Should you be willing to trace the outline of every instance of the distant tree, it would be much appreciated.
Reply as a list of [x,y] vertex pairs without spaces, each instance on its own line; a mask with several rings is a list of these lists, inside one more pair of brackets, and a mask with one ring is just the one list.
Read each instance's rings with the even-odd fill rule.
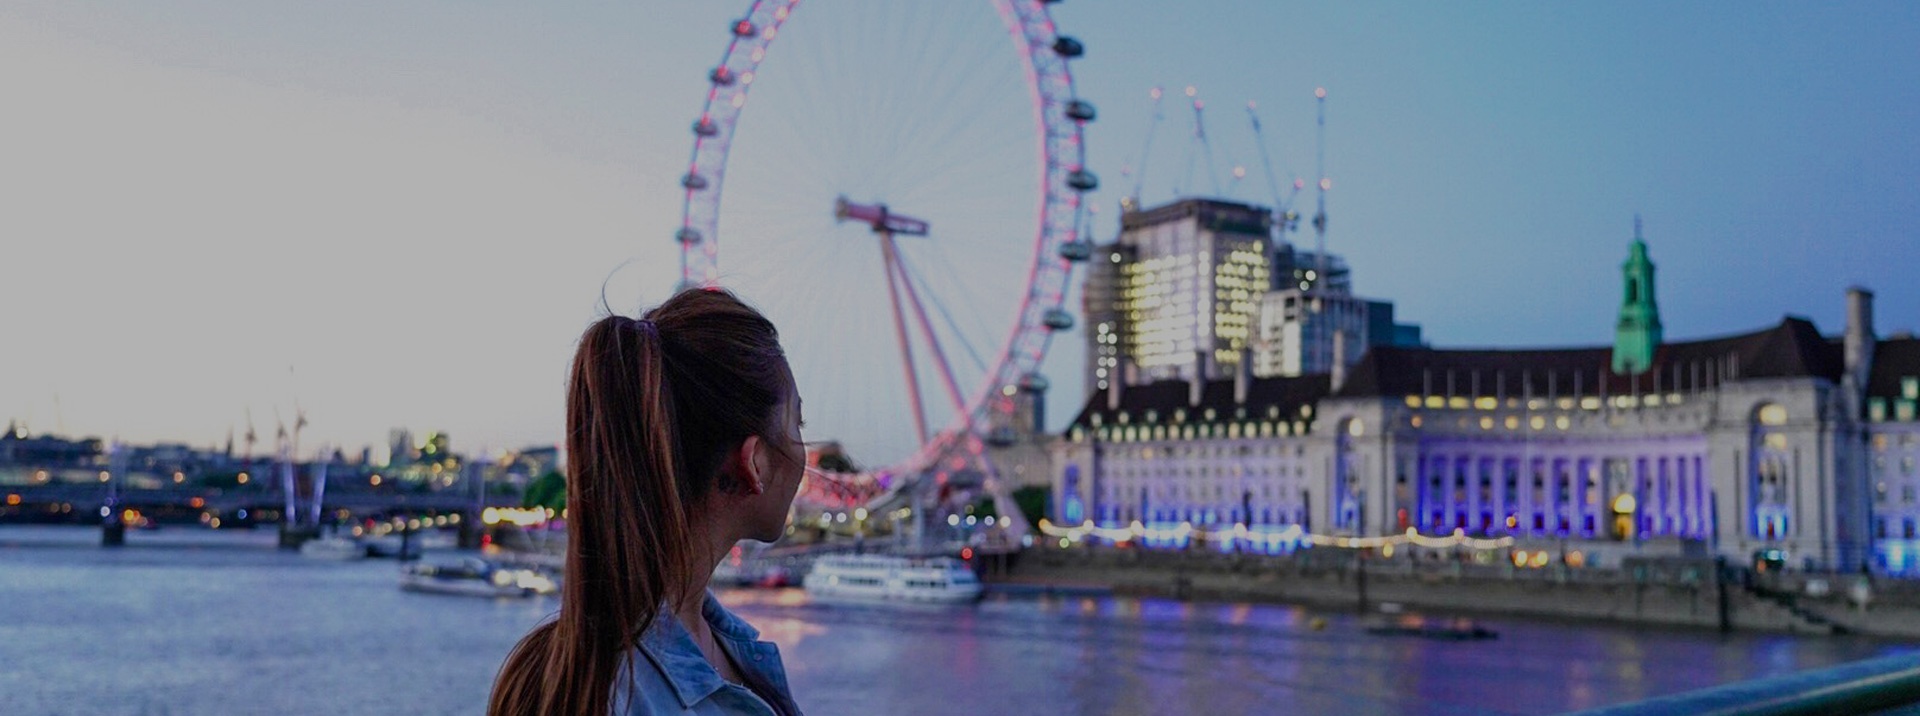
[[818,468],[824,471],[847,473],[859,472],[859,468],[852,460],[843,454],[830,452],[820,454],[818,461]]
[[[240,473],[236,471],[216,471],[199,476],[196,480],[200,485],[211,488],[226,489],[235,489],[241,487],[238,478]],[[259,484],[256,476],[250,475],[248,486]]]
[[980,497],[973,505],[973,509],[969,514],[982,519],[991,516],[997,516],[997,506],[996,501],[991,495]]
[[1037,525],[1039,520],[1047,514],[1047,507],[1050,496],[1050,490],[1044,486],[1027,486],[1016,489],[1013,493],[1012,497],[1018,508],[1030,525]]
[[566,485],[564,475],[558,471],[549,471],[531,481],[523,494],[522,507],[542,507],[558,512],[566,508]]

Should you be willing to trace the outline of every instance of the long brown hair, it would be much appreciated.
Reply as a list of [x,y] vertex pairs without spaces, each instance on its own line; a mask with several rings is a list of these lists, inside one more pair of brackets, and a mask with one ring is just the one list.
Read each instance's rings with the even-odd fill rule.
[[603,318],[586,329],[574,358],[567,399],[568,505],[566,585],[557,618],[535,628],[510,652],[496,680],[487,713],[495,715],[606,714],[626,654],[652,624],[663,605],[689,599],[697,576],[712,568],[690,528],[690,515],[717,490],[732,491],[731,478],[721,473],[728,451],[752,434],[780,441],[775,410],[789,390],[786,364],[772,323],[724,290],[684,290],[637,320],[619,316]]

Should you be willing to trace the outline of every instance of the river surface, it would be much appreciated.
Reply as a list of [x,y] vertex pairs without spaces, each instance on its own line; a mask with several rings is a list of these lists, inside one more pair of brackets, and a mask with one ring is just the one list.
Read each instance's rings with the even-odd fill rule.
[[[1157,599],[994,596],[975,606],[951,608],[838,607],[813,604],[799,590],[721,591],[721,598],[781,647],[797,700],[811,714],[910,714],[968,716],[1020,714],[1544,714],[1627,701],[1739,680],[1782,674],[1914,648],[1860,639],[1718,634],[1511,620],[1482,620],[1501,633],[1497,641],[1455,642],[1367,635],[1351,616],[1280,606],[1184,603]],[[499,662],[522,633],[557,609],[556,599],[482,599],[401,592],[393,561],[319,562],[274,549],[272,532],[216,532],[188,528],[129,533],[126,548],[101,549],[96,529],[0,525],[0,703],[7,714],[181,716],[207,714],[479,714]]]

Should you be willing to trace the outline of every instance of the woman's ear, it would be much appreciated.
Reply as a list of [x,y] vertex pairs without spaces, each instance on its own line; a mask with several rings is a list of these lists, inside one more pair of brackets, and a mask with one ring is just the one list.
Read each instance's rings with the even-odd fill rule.
[[764,469],[760,455],[764,442],[758,435],[748,435],[734,451],[730,461],[735,468],[734,476],[738,482],[738,486],[746,495],[757,495],[765,492]]

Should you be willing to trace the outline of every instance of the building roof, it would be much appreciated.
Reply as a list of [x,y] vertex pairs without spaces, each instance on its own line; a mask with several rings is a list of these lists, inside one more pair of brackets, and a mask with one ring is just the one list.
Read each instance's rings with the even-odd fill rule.
[[1837,383],[1843,370],[1842,346],[1822,335],[1809,320],[1790,316],[1772,328],[1731,336],[1694,341],[1661,343],[1655,353],[1650,370],[1635,377],[1611,373],[1611,346],[1554,349],[1484,350],[1443,350],[1409,347],[1375,347],[1350,372],[1350,377],[1337,395],[1344,397],[1449,394],[1457,396],[1586,395],[1662,392],[1712,386],[1730,380],[1817,376]]
[[1299,416],[1302,406],[1310,406],[1330,394],[1329,375],[1291,377],[1253,378],[1249,380],[1246,403],[1237,405],[1234,400],[1234,381],[1230,379],[1209,381],[1204,387],[1199,405],[1191,405],[1189,381],[1173,379],[1122,388],[1119,410],[1108,410],[1108,393],[1112,388],[1099,389],[1092,394],[1072,423],[1075,427],[1091,427],[1094,414],[1100,415],[1103,424],[1114,424],[1118,413],[1123,412],[1139,416],[1150,410],[1157,412],[1165,420],[1171,421],[1176,411],[1185,410],[1193,423],[1203,422],[1204,411],[1210,408],[1216,412],[1217,420],[1264,419],[1271,415],[1291,418]]
[[1920,339],[1908,337],[1877,341],[1866,391],[1867,396],[1897,399],[1903,397],[1901,379],[1908,377],[1920,377]]
[[1203,227],[1217,232],[1251,234],[1264,237],[1269,235],[1272,221],[1271,212],[1264,207],[1206,198],[1188,198],[1159,206],[1121,214],[1121,224],[1123,230],[1168,223],[1191,217]]

